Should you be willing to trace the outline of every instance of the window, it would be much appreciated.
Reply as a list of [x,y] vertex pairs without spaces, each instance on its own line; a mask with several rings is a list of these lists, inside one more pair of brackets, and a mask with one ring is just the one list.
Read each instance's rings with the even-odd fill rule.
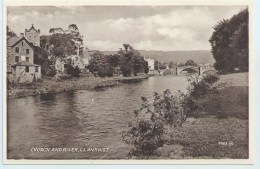
[[16,47],[15,50],[16,53],[19,53],[19,47]]
[[19,58],[20,60],[19,56],[15,56],[15,62],[19,62]]
[[37,66],[35,68],[35,72],[38,72],[39,70]]
[[30,49],[26,49],[26,54],[30,54]]
[[22,47],[24,43],[22,41]]
[[29,62],[29,57],[26,57],[26,62],[30,63]]
[[29,66],[26,66],[26,72],[29,72]]

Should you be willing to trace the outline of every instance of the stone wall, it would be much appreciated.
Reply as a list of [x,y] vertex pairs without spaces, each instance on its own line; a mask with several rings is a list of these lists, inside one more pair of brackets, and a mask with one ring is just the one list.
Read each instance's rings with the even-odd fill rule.
[[25,37],[29,42],[33,43],[34,46],[36,46],[40,47],[40,30],[38,30],[38,31],[34,29],[31,29],[27,31],[26,29],[25,33]]
[[[24,62],[26,59],[26,57],[29,57],[29,63],[33,64],[34,62],[34,52],[32,48],[27,44],[25,40],[20,41],[17,45],[12,48],[13,47],[8,47],[7,50],[7,71],[9,72],[13,71],[11,69],[11,65],[15,64],[16,63],[15,61],[15,57],[18,56],[19,56],[19,61],[20,63],[23,55],[25,57],[24,60],[25,58]],[[19,53],[16,53],[15,48],[18,47],[19,47]],[[29,49],[29,54],[26,54],[26,49]]]
[[38,69],[38,72],[34,71],[36,70],[36,67],[34,66],[30,66],[29,68],[29,72],[26,72],[26,66],[16,66],[16,69],[13,80],[14,83],[30,83],[34,81],[34,80],[38,81],[37,80],[41,79],[41,68],[39,65]]

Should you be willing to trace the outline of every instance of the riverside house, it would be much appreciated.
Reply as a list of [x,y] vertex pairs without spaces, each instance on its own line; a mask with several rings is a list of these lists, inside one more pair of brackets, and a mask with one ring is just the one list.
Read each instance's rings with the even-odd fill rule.
[[[19,37],[8,37],[7,40],[7,77],[10,83],[30,83],[34,81],[36,81],[41,78],[41,69],[40,65],[38,65],[34,64],[34,47],[33,43],[39,44],[37,43],[39,42],[29,42],[26,38],[22,32]],[[34,40],[36,39],[34,38],[30,38]]]
[[150,58],[144,58],[144,60],[148,62],[149,71],[153,71],[155,68],[154,63],[155,65],[155,60],[154,60]]

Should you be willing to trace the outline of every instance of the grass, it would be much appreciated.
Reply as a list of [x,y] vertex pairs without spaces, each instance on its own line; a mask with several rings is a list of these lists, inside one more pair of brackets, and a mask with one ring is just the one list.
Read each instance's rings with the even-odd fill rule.
[[[221,75],[218,84],[228,82],[230,86],[219,91],[219,92],[206,95],[198,100],[202,108],[199,118],[188,118],[186,123],[181,127],[173,129],[170,133],[166,135],[167,144],[161,149],[164,155],[169,158],[181,158],[226,159],[247,159],[248,157],[248,116],[248,73],[238,73],[236,74]],[[176,152],[169,148],[177,145],[182,147]]]

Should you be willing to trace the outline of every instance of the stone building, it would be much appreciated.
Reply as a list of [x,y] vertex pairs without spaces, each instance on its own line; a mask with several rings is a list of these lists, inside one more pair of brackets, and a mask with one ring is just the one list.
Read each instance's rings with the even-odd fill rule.
[[155,60],[154,60],[150,58],[144,58],[144,60],[148,62],[149,71],[153,71],[155,69],[155,65],[153,64],[155,64]]
[[31,43],[25,38],[23,33],[21,33],[20,37],[12,37],[7,39],[7,75],[9,82],[18,83],[32,82],[41,78],[41,67],[38,65],[34,64],[34,47],[32,43]]
[[31,43],[35,46],[41,47],[40,46],[40,29],[36,30],[34,26],[33,27],[33,23],[31,27],[28,31],[28,29],[25,29],[25,38]]

